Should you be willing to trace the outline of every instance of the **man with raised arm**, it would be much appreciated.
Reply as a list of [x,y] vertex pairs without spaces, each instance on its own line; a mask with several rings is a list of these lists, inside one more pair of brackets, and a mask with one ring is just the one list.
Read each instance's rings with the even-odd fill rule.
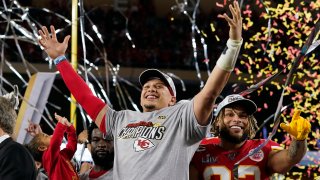
[[134,179],[189,179],[189,163],[201,140],[207,134],[212,117],[212,113],[215,101],[229,79],[230,74],[233,70],[242,44],[242,21],[240,9],[236,0],[229,8],[232,15],[232,19],[225,14],[219,16],[226,20],[230,26],[229,39],[227,43],[227,47],[218,60],[216,65],[208,79],[203,89],[190,101],[181,101],[176,104],[176,92],[174,84],[171,78],[157,69],[149,69],[141,73],[139,78],[142,88],[140,103],[144,112],[139,112],[128,110],[117,111],[112,109],[100,99],[94,96],[90,89],[83,80],[73,69],[70,64],[66,59],[65,54],[70,36],[65,37],[64,42],[58,43],[54,27],[50,26],[51,32],[51,36],[45,26],[39,32],[41,39],[39,42],[44,48],[46,53],[53,59],[66,85],[78,102],[82,106],[95,122],[101,131],[114,138],[114,150],[115,154],[113,175],[114,179],[123,179],[127,180]]
[[[307,138],[311,128],[310,122],[302,117],[299,110],[295,110],[289,125],[282,123],[279,126],[293,136],[293,140],[288,149],[284,149],[277,143],[271,140],[263,139],[253,139],[258,129],[257,122],[253,115],[257,110],[256,104],[252,101],[243,97],[238,94],[231,94],[224,99],[218,106],[215,112],[215,117],[212,123],[212,133],[214,137],[203,139],[190,164],[190,180],[197,180],[233,179],[237,172],[239,180],[257,179],[266,180],[274,173],[279,173],[284,174],[290,170],[294,165],[301,161],[307,150]],[[254,151],[259,146],[263,146],[260,150],[253,154],[245,158],[248,154]],[[242,160],[236,170],[233,170],[236,163]]]

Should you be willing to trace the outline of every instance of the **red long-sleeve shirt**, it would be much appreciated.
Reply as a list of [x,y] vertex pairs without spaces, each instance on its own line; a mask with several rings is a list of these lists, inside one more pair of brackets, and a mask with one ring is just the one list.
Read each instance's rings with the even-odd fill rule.
[[[85,82],[75,71],[67,60],[63,60],[56,65],[66,85],[79,104],[80,104],[91,118],[95,121],[97,117],[100,112],[106,105],[102,100],[95,96]],[[102,132],[106,132],[105,121],[105,114],[102,119],[102,121],[99,128]]]
[[[50,180],[75,180],[79,179],[79,178],[71,162],[72,157],[73,157],[76,150],[77,146],[76,132],[73,126],[68,127],[58,122],[55,129],[48,148],[43,154],[42,158],[43,166],[47,173]],[[67,134],[68,142],[65,149],[60,151],[60,147],[65,131]]]

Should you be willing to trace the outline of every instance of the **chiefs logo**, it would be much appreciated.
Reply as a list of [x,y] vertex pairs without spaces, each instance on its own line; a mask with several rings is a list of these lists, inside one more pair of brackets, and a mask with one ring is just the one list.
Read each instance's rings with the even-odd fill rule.
[[[251,156],[249,156],[250,159],[254,161],[258,162],[262,160],[263,160],[264,156],[264,154],[262,150],[260,150]],[[249,151],[249,155],[253,150],[255,149],[253,149]]]
[[138,138],[134,141],[134,148],[136,152],[145,151],[143,150],[149,149],[155,146],[150,140],[145,138],[140,137]]

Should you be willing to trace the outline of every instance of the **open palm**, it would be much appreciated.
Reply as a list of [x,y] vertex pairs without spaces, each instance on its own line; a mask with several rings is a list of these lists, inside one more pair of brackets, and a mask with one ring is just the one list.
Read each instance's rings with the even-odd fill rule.
[[47,53],[49,57],[53,59],[57,58],[57,57],[65,54],[66,50],[68,47],[68,42],[70,38],[70,35],[69,35],[65,37],[63,42],[62,43],[58,42],[54,26],[50,26],[51,33],[51,37],[48,30],[44,25],[38,32],[41,37],[40,41],[39,39],[39,44],[44,47],[45,52]]

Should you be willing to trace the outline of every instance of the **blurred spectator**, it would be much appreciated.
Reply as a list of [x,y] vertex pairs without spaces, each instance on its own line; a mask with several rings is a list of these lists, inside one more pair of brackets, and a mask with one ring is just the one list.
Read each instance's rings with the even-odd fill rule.
[[19,105],[19,101],[17,98],[17,93],[11,93],[0,97],[0,180],[36,180],[36,170],[34,161],[31,155],[24,146],[16,142],[11,138],[16,122],[17,115],[14,108],[14,107]]
[[[79,178],[71,162],[72,157],[73,157],[76,150],[76,139],[77,139],[75,130],[71,123],[67,119],[55,114],[55,117],[58,121],[57,125],[52,136],[50,136],[42,132],[35,132],[35,129],[32,128],[34,124],[30,124],[27,130],[30,134],[34,133],[35,135],[34,137],[28,145],[29,150],[35,154],[39,154],[42,158],[42,163],[45,170],[48,174],[49,179],[70,179],[75,180]],[[60,149],[61,144],[65,131],[68,135],[68,143],[65,149],[61,150]]]

